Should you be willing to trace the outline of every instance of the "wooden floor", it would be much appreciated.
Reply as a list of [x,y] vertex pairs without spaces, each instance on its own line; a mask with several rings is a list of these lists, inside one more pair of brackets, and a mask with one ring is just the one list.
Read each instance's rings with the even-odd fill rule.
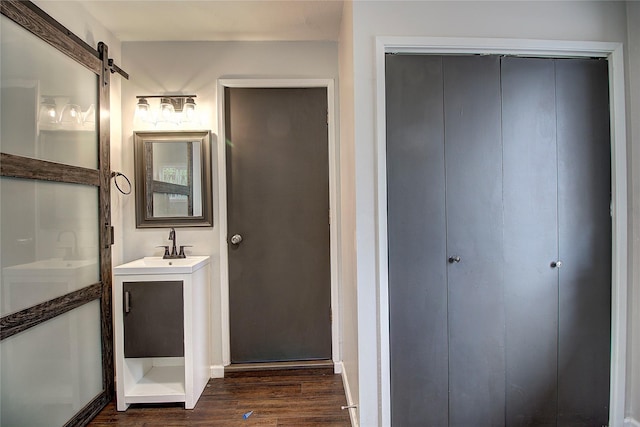
[[[351,426],[348,410],[341,410],[341,406],[347,404],[340,375],[334,375],[331,369],[306,369],[302,370],[280,370],[249,372],[228,372],[223,379],[211,379],[196,406],[193,410],[185,410],[182,404],[150,405],[133,405],[125,412],[116,411],[115,402],[111,402],[88,426],[94,427],[113,426],[134,426],[138,427],[163,426],[292,426],[301,427],[324,426],[347,427]],[[242,415],[254,411],[248,418],[244,419]]]

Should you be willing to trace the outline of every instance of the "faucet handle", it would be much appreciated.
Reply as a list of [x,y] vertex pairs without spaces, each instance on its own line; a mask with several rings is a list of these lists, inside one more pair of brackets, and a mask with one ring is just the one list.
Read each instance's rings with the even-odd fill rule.
[[164,248],[164,253],[163,258],[167,259],[170,255],[169,250],[169,246],[163,245],[161,246],[156,246],[159,248]]
[[177,255],[181,258],[186,258],[186,254],[184,252],[184,248],[187,247],[192,247],[192,245],[182,245],[180,246],[179,255]]

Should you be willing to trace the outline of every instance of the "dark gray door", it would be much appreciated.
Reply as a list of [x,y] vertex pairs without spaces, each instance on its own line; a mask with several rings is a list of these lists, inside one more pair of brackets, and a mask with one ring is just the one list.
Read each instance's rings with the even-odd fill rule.
[[505,269],[507,386],[507,425],[557,425],[594,425],[604,425],[608,421],[611,271],[610,158],[607,63],[603,61],[506,58],[502,61],[504,164]]
[[508,426],[555,426],[557,413],[558,343],[558,269],[551,267],[551,263],[558,260],[557,164],[555,77],[554,61],[548,59],[520,58],[511,57],[502,59],[503,135],[504,165],[504,265],[506,332],[505,348],[506,358],[506,420]]
[[229,287],[231,358],[232,363],[331,359],[331,303],[329,229],[329,199],[327,97],[325,88],[225,88],[228,241],[229,245]]
[[603,60],[557,60],[556,65],[557,127],[558,137],[558,190],[559,258],[563,263],[559,273],[558,420],[562,426],[607,425],[609,408],[611,289],[611,160],[608,97],[608,63]]
[[393,426],[444,426],[448,424],[448,358],[446,220],[445,201],[444,126],[442,57],[393,55],[386,58],[386,69],[388,210],[390,329],[392,422]]
[[605,61],[482,57],[449,57],[388,55],[386,64],[389,273],[392,420],[395,425],[561,426],[600,425],[607,423],[609,399],[611,273],[610,160],[607,65]]
[[498,425],[504,421],[504,317],[502,279],[502,239],[501,228],[502,167],[499,62],[497,57],[440,57],[387,55],[387,139],[390,301],[390,326],[392,381],[393,423],[399,425]]
[[501,115],[499,58],[492,56],[470,56],[466,57],[447,57],[443,58],[444,80],[445,150],[447,228],[447,257],[454,257],[448,265],[449,357],[449,408],[450,424],[454,426],[495,426],[504,423],[504,369],[504,311],[502,265],[502,153],[500,121]]

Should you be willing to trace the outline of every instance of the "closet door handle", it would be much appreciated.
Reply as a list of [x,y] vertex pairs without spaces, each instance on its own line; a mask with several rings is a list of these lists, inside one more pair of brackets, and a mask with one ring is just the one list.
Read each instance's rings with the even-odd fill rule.
[[131,308],[130,303],[130,293],[129,291],[125,291],[124,294],[124,311],[125,313],[129,313]]
[[457,256],[451,256],[448,258],[448,262],[451,264],[458,263],[461,261],[461,257],[456,255]]
[[559,260],[557,261],[552,261],[550,264],[551,268],[561,268],[563,263],[561,263],[563,262]]

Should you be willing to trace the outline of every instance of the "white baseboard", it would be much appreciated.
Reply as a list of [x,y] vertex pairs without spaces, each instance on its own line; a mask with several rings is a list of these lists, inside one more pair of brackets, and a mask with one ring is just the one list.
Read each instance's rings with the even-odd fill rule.
[[224,366],[222,365],[212,365],[210,368],[210,377],[213,378],[224,378]]
[[[353,400],[351,393],[351,389],[349,385],[348,377],[342,362],[335,362],[335,373],[341,373],[344,389],[347,402],[347,406],[356,405]],[[358,407],[348,409],[350,417],[352,427],[359,427],[358,417],[357,415]]]
[[334,374],[342,374],[343,370],[343,366],[342,362],[336,361],[334,361]]
[[640,427],[640,422],[631,417],[627,417],[624,421],[624,427]]

